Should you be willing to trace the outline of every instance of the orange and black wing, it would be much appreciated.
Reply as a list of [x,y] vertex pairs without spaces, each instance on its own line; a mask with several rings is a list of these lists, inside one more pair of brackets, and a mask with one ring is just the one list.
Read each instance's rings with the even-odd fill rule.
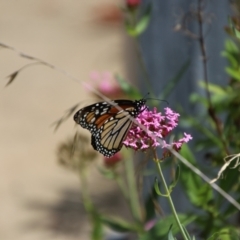
[[123,111],[118,112],[115,116],[108,119],[101,127],[96,134],[92,135],[91,141],[93,148],[101,153],[106,157],[110,157],[120,150],[122,147],[122,143],[125,139],[129,130],[132,126],[132,122],[130,118],[130,114],[126,111],[122,110]]
[[146,100],[142,99],[137,101],[125,100],[117,100],[109,102],[101,102],[94,104],[88,106],[78,111],[74,116],[75,122],[79,124],[84,128],[90,131],[92,135],[91,141],[93,148],[103,154],[104,156],[109,157],[113,155],[121,149],[123,142],[132,124],[130,117],[135,117],[141,112],[141,108],[145,105]]

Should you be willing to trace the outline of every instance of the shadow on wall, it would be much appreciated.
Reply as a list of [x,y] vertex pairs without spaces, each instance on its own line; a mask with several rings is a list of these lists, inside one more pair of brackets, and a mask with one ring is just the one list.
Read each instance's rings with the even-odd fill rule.
[[[53,234],[67,236],[76,236],[80,235],[81,231],[86,231],[86,222],[88,221],[88,217],[82,204],[80,190],[73,190],[65,189],[60,193],[61,197],[61,200],[52,204],[44,203],[40,200],[35,200],[26,203],[26,208],[36,212],[46,213],[46,221],[42,221],[42,218],[37,219],[30,222],[25,222],[23,228],[25,231],[46,230]],[[119,193],[116,191],[111,191],[100,196],[92,197],[97,208],[109,213],[116,212],[116,209],[122,208],[122,203],[121,198],[117,197]],[[114,213],[117,215],[120,213]]]

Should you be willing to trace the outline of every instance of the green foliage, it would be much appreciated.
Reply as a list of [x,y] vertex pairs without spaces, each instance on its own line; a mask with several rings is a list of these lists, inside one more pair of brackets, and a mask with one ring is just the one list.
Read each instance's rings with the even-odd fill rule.
[[129,82],[124,79],[124,78],[117,74],[115,77],[120,87],[125,94],[130,98],[136,100],[134,99],[138,99],[142,98],[142,96],[138,89],[130,84]]
[[240,80],[240,76],[239,61],[240,61],[239,56],[239,50],[237,46],[233,41],[229,40],[227,40],[225,44],[225,51],[222,52],[222,56],[226,57],[229,62],[229,65],[230,66],[226,67],[226,72],[234,79],[238,81]]
[[145,203],[145,207],[144,207],[146,214],[144,221],[147,222],[155,218],[155,209],[156,207],[154,206],[158,204],[158,195],[156,191],[155,190],[155,185],[154,185],[151,192],[146,199]]
[[[183,174],[180,175],[180,181],[185,191],[183,191],[187,194],[188,198],[192,204],[196,207],[207,210],[209,209],[209,204],[213,199],[213,194],[212,189],[209,184],[205,183],[202,179],[191,170],[183,164],[182,163],[181,167]],[[182,147],[181,154],[190,162],[195,165],[197,163],[196,162],[189,148],[186,145]]]
[[133,37],[137,37],[141,35],[147,28],[149,24],[151,15],[152,7],[150,3],[146,8],[145,10],[139,18],[137,21],[135,17],[135,12],[130,11],[130,15],[129,18],[127,18],[125,22],[126,30],[129,35]]
[[170,183],[169,188],[169,189],[170,194],[175,186],[176,186],[180,176],[180,167],[181,166],[177,165],[175,176],[172,182]]
[[159,184],[158,178],[155,178],[154,188],[156,193],[160,196],[167,196],[165,194],[161,193],[160,189]]
[[94,240],[99,240],[103,239],[104,234],[103,233],[103,224],[101,220],[101,218],[99,214],[95,213],[96,214],[92,215],[92,228],[91,239]]
[[[191,99],[192,103],[201,105],[203,110],[197,120],[194,116],[186,117],[183,122],[184,126],[195,128],[199,136],[196,140],[196,145],[193,151],[199,150],[204,151],[208,161],[204,163],[205,167],[202,171],[214,176],[219,168],[223,166],[226,155],[239,153],[240,145],[240,113],[239,109],[240,103],[240,45],[235,43],[231,40],[227,40],[222,55],[228,60],[229,64],[225,69],[231,79],[225,85],[221,86],[209,82],[203,81],[199,82],[199,86],[210,93],[211,108],[209,104],[209,99],[196,93],[192,94]],[[229,221],[228,217],[238,212],[235,207],[219,194],[214,194],[210,184],[205,183],[202,179],[183,164],[182,163],[181,168],[180,182],[189,201],[192,205],[201,210],[195,223],[201,233],[204,237],[213,235],[208,239],[239,239],[239,235],[233,235],[234,229]],[[240,198],[240,193],[239,188],[240,180],[239,171],[233,161],[225,170],[218,181],[218,185],[229,194],[234,194],[235,200],[239,202]],[[180,154],[195,166],[197,166],[197,162],[191,150],[184,144]],[[195,216],[195,212],[188,214]]]
[[208,240],[239,240],[240,235],[236,232],[236,230],[231,227],[227,228],[223,228],[219,231],[215,232],[212,236],[207,239]]
[[129,232],[134,231],[132,232],[138,231],[138,228],[140,228],[136,225],[119,218],[115,217],[109,217],[103,216],[102,218],[102,222],[109,227],[114,230],[118,232]]
[[175,240],[175,239],[171,230],[172,226],[171,224],[171,226],[168,233],[168,240]]
[[[176,235],[178,232],[179,234],[179,229],[177,225],[176,224],[175,219],[173,215],[169,215],[169,216],[162,218],[159,220],[157,222],[154,226],[153,228],[146,232],[141,236],[139,240],[161,239],[167,239],[168,234],[171,232],[171,234]],[[179,219],[184,227],[191,223],[196,219],[196,216],[192,216],[185,214],[178,214]]]

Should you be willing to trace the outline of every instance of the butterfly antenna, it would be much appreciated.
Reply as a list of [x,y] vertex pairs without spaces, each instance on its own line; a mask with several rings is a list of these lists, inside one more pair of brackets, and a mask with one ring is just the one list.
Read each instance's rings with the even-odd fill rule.
[[150,94],[149,92],[146,94],[145,95],[143,98],[144,99],[149,99],[145,97],[151,95]]
[[168,101],[155,98],[148,98],[145,100],[154,100],[161,101],[167,103],[167,105],[169,105]]

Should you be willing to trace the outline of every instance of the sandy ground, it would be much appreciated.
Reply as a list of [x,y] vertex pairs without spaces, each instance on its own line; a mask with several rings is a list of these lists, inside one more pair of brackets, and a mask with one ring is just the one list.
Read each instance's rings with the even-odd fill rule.
[[[0,28],[1,36],[0,41],[31,55],[42,59],[57,66],[74,76],[80,81],[74,81],[61,73],[47,67],[38,65],[27,68],[21,72],[14,83],[5,89],[6,77],[30,61],[19,57],[15,52],[1,48],[0,55],[0,155],[0,191],[1,197],[0,212],[0,240],[71,239],[88,239],[89,228],[80,199],[79,182],[77,176],[59,166],[56,160],[56,148],[59,143],[75,133],[74,122],[70,118],[55,134],[50,126],[54,121],[63,115],[64,111],[81,100],[92,98],[82,85],[81,81],[89,81],[89,73],[94,70],[124,73],[123,54],[123,32],[119,26],[99,24],[96,20],[96,9],[104,3],[111,2],[95,0],[83,1],[45,0],[24,0],[20,1],[10,0],[6,1],[0,0]],[[98,192],[99,202],[111,206],[111,199],[117,202],[113,186],[102,182],[96,181],[99,189],[109,190],[110,197],[105,198],[102,192]],[[95,179],[95,169],[91,178]]]

